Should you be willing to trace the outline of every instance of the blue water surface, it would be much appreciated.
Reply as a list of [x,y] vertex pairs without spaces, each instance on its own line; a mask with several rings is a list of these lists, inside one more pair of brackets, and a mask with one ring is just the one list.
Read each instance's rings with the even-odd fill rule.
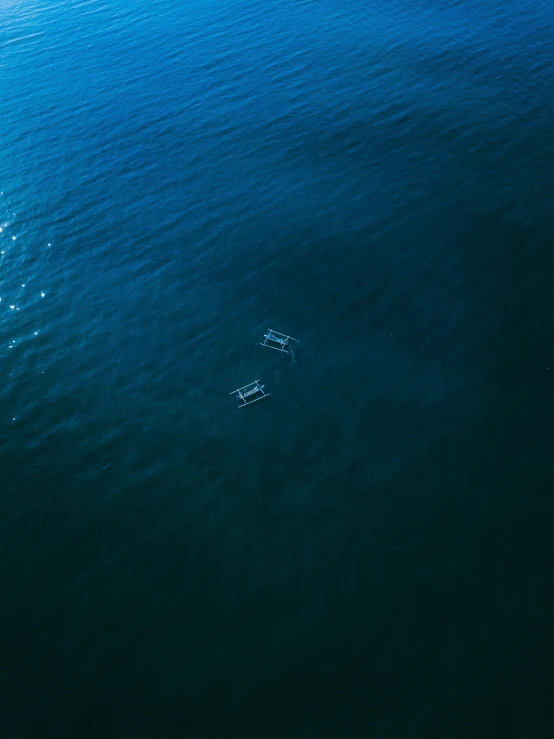
[[[554,11],[546,0],[467,1],[205,0],[59,0],[4,0],[0,4],[1,145],[0,149],[0,725],[2,738],[162,737],[267,739],[553,737],[552,676],[554,665],[553,410],[554,139]],[[240,411],[228,392],[259,377],[271,397]],[[258,346],[268,327],[297,337],[294,358]]]

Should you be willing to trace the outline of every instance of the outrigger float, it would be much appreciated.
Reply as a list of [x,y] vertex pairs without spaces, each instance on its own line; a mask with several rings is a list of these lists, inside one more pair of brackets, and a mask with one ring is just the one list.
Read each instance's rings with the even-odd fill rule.
[[264,385],[260,385],[259,381],[257,380],[248,385],[233,391],[228,395],[236,395],[237,400],[241,401],[238,406],[240,408],[258,401],[269,396],[271,394],[264,392]]
[[291,349],[290,342],[292,341],[299,343],[297,340],[290,336],[285,335],[269,329],[268,331],[264,336],[264,342],[260,345],[290,354]]

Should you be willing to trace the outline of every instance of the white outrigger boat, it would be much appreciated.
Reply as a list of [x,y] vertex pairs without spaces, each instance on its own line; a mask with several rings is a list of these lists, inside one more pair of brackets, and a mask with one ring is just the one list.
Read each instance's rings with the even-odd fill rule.
[[290,342],[293,341],[299,343],[297,340],[290,336],[285,335],[269,329],[265,335],[264,333],[264,342],[260,345],[287,353],[291,352]]
[[259,381],[257,380],[248,385],[233,391],[228,395],[236,395],[237,400],[241,401],[238,406],[240,408],[269,396],[271,394],[264,392],[264,385],[260,385]]

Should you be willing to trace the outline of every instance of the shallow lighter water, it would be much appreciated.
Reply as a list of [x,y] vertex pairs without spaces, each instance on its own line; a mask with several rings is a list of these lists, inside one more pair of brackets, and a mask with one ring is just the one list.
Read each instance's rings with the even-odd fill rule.
[[[554,14],[548,2],[293,1],[188,2],[6,0],[0,4],[0,72],[3,117],[0,168],[0,579],[2,589],[0,719],[1,737],[143,737],[319,739],[342,737],[552,737],[553,591],[552,569],[554,252],[552,99]],[[259,376],[272,397],[239,412],[228,392]],[[268,327],[299,338],[294,360],[258,346]]]

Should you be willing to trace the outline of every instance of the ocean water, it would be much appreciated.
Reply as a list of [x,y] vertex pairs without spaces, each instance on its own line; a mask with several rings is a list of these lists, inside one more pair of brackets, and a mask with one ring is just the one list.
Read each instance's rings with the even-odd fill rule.
[[[0,9],[1,148],[0,177],[0,734],[3,739],[130,737],[293,739],[350,737],[446,739],[485,737],[549,739],[554,735],[554,515],[553,396],[554,370],[554,96],[554,10],[547,0],[418,0],[265,0],[206,1],[146,0],[1,0]],[[228,392],[259,377],[271,397],[240,411]],[[267,327],[298,338],[294,359],[258,346]]]

